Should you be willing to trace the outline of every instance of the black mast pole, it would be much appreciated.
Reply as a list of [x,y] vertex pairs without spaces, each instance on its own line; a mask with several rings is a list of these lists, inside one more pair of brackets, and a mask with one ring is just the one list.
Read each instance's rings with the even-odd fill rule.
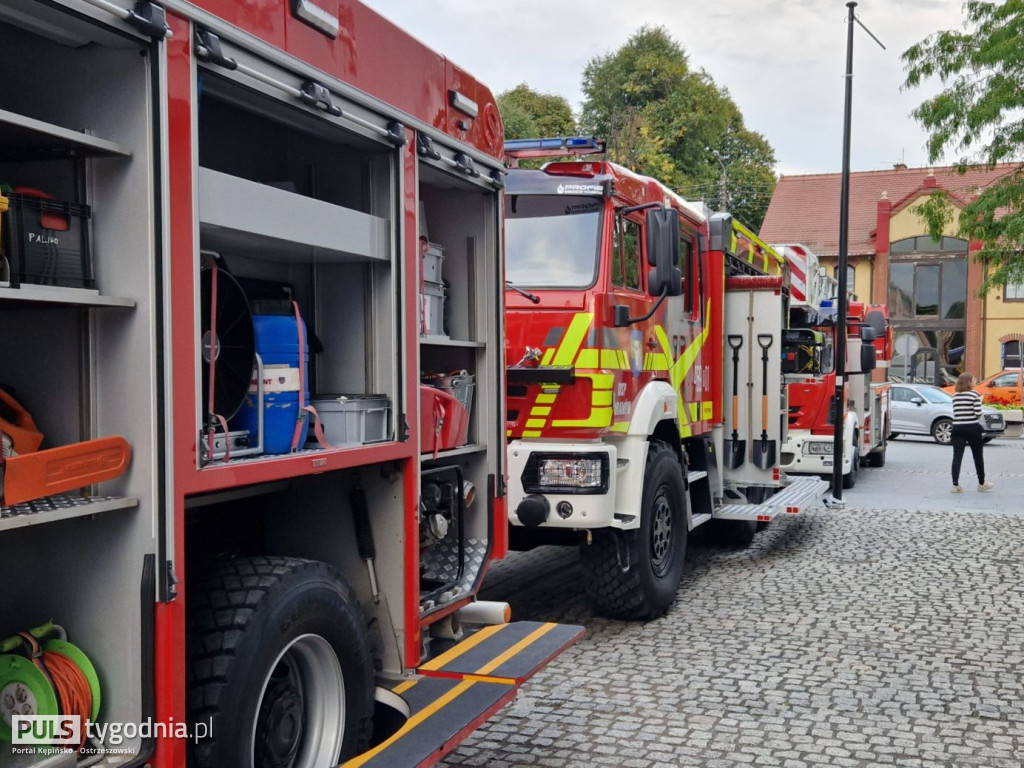
[[[838,276],[838,303],[835,330],[835,370],[836,384],[833,405],[834,427],[833,452],[833,500],[842,505],[842,472],[844,440],[845,391],[847,324],[846,319],[848,308],[847,289],[849,193],[853,64],[853,40],[856,2],[846,2],[848,10],[848,30],[845,84],[845,98],[839,232],[839,247],[837,268]],[[852,460],[858,460],[855,451]]]

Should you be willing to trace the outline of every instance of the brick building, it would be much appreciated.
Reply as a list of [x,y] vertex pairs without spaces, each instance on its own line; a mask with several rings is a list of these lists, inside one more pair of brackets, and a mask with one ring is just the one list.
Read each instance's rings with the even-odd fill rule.
[[[895,332],[897,356],[889,373],[895,378],[908,377],[948,383],[964,369],[974,371],[980,378],[1006,367],[1021,367],[1024,342],[1024,284],[1003,285],[982,298],[978,294],[985,270],[973,257],[982,244],[961,240],[953,229],[938,241],[932,240],[916,207],[936,189],[945,190],[959,208],[981,189],[1015,169],[1016,165],[1001,165],[992,170],[973,170],[961,175],[948,168],[909,168],[898,166],[892,170],[851,173],[847,284],[858,299],[888,304]],[[812,248],[833,275],[838,257],[840,173],[780,177],[759,235],[769,243],[802,243]]]

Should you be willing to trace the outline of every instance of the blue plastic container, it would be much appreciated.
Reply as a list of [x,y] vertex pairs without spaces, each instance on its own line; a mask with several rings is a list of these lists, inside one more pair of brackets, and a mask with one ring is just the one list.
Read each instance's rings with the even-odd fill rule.
[[[253,315],[256,351],[262,359],[264,367],[264,402],[263,451],[270,454],[290,452],[297,418],[299,418],[299,341],[297,321],[294,315],[268,315]],[[234,420],[237,428],[247,430],[255,440],[258,428],[258,393],[254,385]],[[303,411],[304,419],[297,447],[301,449],[305,443],[308,431],[308,413]],[[308,382],[308,346],[307,342],[302,357],[303,366],[302,380]],[[303,400],[308,405],[309,395],[307,383]],[[303,320],[303,337],[306,338],[305,325]]]

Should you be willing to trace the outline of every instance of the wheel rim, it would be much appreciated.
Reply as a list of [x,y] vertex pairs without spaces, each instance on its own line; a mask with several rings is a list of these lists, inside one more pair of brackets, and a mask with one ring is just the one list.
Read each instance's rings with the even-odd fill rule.
[[941,422],[935,426],[934,436],[937,441],[944,444],[951,442],[951,433],[952,427],[950,422]]
[[669,571],[673,560],[674,519],[672,506],[664,488],[661,488],[655,500],[653,507],[653,524],[651,530],[651,563],[655,576],[662,577]]
[[317,768],[338,763],[345,730],[345,689],[340,664],[330,644],[318,635],[306,634],[293,639],[271,666],[262,687],[252,739],[252,765],[256,768]]

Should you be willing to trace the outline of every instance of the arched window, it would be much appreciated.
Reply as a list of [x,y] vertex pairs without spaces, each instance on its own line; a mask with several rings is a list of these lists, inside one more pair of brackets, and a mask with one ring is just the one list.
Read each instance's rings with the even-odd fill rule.
[[950,237],[943,237],[938,240],[933,240],[930,236],[924,235],[898,240],[890,244],[890,254],[915,253],[962,253],[968,251],[968,244],[966,240]]

